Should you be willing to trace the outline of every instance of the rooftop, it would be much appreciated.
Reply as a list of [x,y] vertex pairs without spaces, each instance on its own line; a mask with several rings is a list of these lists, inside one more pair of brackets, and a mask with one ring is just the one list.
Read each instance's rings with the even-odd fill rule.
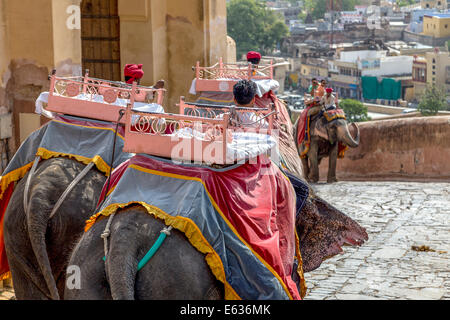
[[407,24],[402,21],[391,21],[389,22],[390,26],[406,26]]
[[406,42],[397,40],[398,41],[389,41],[385,42],[386,46],[396,49],[431,49],[432,47],[430,46],[415,42],[411,42],[407,43]]
[[426,14],[423,16],[428,17],[434,17],[442,19],[449,18],[450,18],[450,13],[429,13],[431,14]]

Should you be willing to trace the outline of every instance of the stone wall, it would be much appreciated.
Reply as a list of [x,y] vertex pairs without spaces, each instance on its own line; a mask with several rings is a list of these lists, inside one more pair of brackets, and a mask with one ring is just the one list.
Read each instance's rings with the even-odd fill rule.
[[442,38],[431,37],[431,36],[415,33],[408,31],[405,30],[403,33],[403,40],[406,42],[418,42],[422,44],[434,47],[440,47],[445,46],[446,41],[450,40],[449,39],[448,37]]
[[[434,117],[420,117],[366,122],[359,124],[360,132],[360,147],[347,150],[346,154],[344,159],[338,159],[337,170],[337,180],[439,180],[450,181],[450,116],[436,116]],[[320,166],[320,173],[321,181],[326,181],[328,165],[328,159],[324,158]]]

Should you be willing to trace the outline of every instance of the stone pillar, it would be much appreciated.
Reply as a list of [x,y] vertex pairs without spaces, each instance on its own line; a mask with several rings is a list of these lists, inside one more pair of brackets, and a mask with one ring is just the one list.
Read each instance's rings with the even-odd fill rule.
[[237,59],[236,47],[236,43],[234,39],[229,36],[227,36],[227,53],[226,55],[225,62],[230,63],[236,63]]
[[194,76],[192,68],[198,60],[202,66],[207,66],[216,63],[220,57],[226,58],[227,54],[226,23],[226,4],[224,0],[194,0],[183,2],[175,0],[167,0],[167,41],[169,60],[168,72],[169,80],[168,111],[173,112],[179,112],[175,104],[178,103],[180,96],[186,96],[191,100],[196,98],[188,94],[189,89]]
[[6,84],[9,77],[8,67],[10,59],[9,55],[9,51],[8,40],[6,30],[6,15],[5,0],[0,0],[0,113],[7,113],[6,104]]
[[52,18],[53,40],[53,65],[56,70],[56,74],[62,76],[74,76],[84,74],[84,70],[81,70],[82,66],[81,28],[81,15],[80,8],[81,0],[52,0]]

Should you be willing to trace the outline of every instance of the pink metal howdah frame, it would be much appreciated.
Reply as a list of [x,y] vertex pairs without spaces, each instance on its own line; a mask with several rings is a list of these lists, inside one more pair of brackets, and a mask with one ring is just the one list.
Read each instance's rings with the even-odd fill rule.
[[192,68],[195,72],[195,77],[196,81],[195,88],[197,92],[207,91],[216,92],[231,92],[235,83],[242,79],[251,80],[273,79],[273,61],[271,60],[269,65],[261,65],[255,66],[250,63],[246,64],[235,64],[223,63],[223,59],[221,57],[218,63],[210,67],[201,67],[199,62],[197,61],[196,66]]
[[[45,110],[58,113],[89,118],[117,123],[120,109],[126,111],[127,105],[134,106],[134,102],[145,102],[150,99],[151,101],[162,105],[166,89],[155,89],[151,87],[137,86],[132,91],[132,86],[122,82],[111,81],[89,77],[88,71],[83,78],[79,76],[71,77],[57,77],[53,72],[50,79],[50,90],[48,100],[48,104]],[[125,120],[121,118],[120,123],[124,124]]]
[[[126,108],[125,119],[125,138],[124,151],[132,153],[143,153],[176,160],[192,161],[223,165],[232,163],[227,158],[227,144],[231,142],[233,130],[242,130],[246,132],[256,132],[270,135],[272,128],[274,114],[273,105],[269,108],[241,108],[226,106],[217,106],[197,105],[185,102],[182,96],[179,104],[180,114],[138,112],[131,109],[130,105]],[[238,125],[238,121],[232,120],[240,117],[236,115],[253,113],[258,120],[248,126],[244,124]],[[195,132],[201,134],[201,138],[195,135],[188,136],[176,134],[182,132]],[[220,108],[221,116],[217,116],[213,110]],[[185,115],[185,109],[191,110],[189,114]]]

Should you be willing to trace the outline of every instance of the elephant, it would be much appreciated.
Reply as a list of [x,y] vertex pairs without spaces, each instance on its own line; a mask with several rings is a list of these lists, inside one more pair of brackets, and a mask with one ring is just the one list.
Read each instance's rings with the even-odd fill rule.
[[[80,237],[71,255],[68,265],[79,267],[80,282],[79,286],[65,291],[64,299],[97,299],[101,300],[118,299],[224,299],[224,285],[213,276],[203,254],[197,251],[189,242],[184,234],[174,229],[161,248],[145,266],[138,273],[137,264],[148,251],[166,225],[162,221],[151,217],[143,206],[135,204],[118,210],[110,226],[108,259],[104,260],[104,244],[101,238],[109,219],[102,218]],[[309,272],[319,267],[325,259],[342,252],[341,245],[360,245],[369,238],[366,231],[356,222],[315,194],[314,190],[308,185],[309,194],[304,205],[297,209],[296,229],[298,234],[304,272]],[[287,130],[285,136],[293,138],[293,131]],[[298,169],[301,173],[301,164],[298,160]],[[69,283],[72,278],[68,273],[67,280]],[[294,273],[291,277],[298,282]],[[296,178],[300,180],[299,175],[295,174]]]
[[[15,294],[17,299],[52,299],[57,300],[64,296],[65,280],[68,259],[75,243],[84,231],[85,222],[95,210],[102,188],[108,178],[94,166],[88,172],[75,186],[64,200],[54,216],[49,219],[50,214],[61,195],[86,166],[78,161],[65,157],[57,157],[40,161],[33,176],[30,181],[28,199],[30,215],[26,214],[23,203],[25,186],[30,171],[19,181],[15,187],[4,216],[4,240],[6,253],[12,277]],[[164,88],[165,80],[159,80],[152,86],[156,89]]]
[[29,190],[29,215],[27,216],[23,206],[24,189],[29,172],[17,183],[6,210],[4,220],[4,238],[6,253],[12,276],[15,294],[17,299],[58,299],[64,296],[65,278],[68,258],[76,241],[83,232],[86,220],[95,209],[101,191],[106,179],[106,175],[94,167],[90,169],[86,176],[72,189],[54,216],[49,220],[50,213],[61,194],[81,171],[85,168],[84,164],[72,159],[64,157],[58,157],[40,161],[31,180]]
[[[355,148],[359,146],[360,140],[360,135],[358,126],[354,123],[350,124],[356,129],[356,137],[352,138],[346,118],[338,117],[332,120],[327,120],[323,111],[315,115],[311,115],[310,126],[310,133],[309,150],[305,140],[299,145],[297,139],[295,139],[298,151],[301,157],[304,177],[310,182],[317,183],[319,179],[319,165],[323,157],[328,157],[329,161],[327,183],[337,182],[336,171],[337,159],[344,155],[339,155],[340,149],[348,147]],[[297,132],[299,124],[300,118],[298,118],[294,126],[294,136],[297,136]]]
[[[31,182],[30,195],[30,216],[26,216],[22,203],[26,175],[17,185],[5,214],[5,244],[17,299],[58,299],[62,297],[69,299],[128,299],[134,297],[140,299],[176,299],[180,298],[209,299],[223,298],[223,285],[214,278],[201,253],[197,252],[180,232],[173,230],[172,247],[167,240],[164,248],[173,251],[169,265],[167,256],[159,262],[155,256],[149,265],[157,266],[161,276],[156,277],[152,266],[152,274],[144,271],[137,273],[133,265],[155,240],[163,225],[161,221],[152,218],[139,206],[122,209],[111,226],[114,234],[111,238],[111,259],[106,263],[111,266],[105,272],[105,265],[101,259],[103,255],[103,244],[99,240],[105,221],[100,220],[90,231],[83,233],[84,223],[94,212],[101,190],[106,179],[98,170],[92,169],[70,194],[56,215],[49,221],[48,216],[60,194],[83,168],[82,164],[67,158],[53,158],[40,163]],[[343,244],[359,245],[368,238],[365,230],[352,220],[317,196],[310,190],[310,195],[296,224],[301,244],[300,249],[304,258],[304,271],[308,272],[320,266],[324,259],[339,252]],[[80,290],[66,290],[65,285],[65,273],[69,265],[80,266],[82,274],[90,276],[84,279]],[[177,272],[176,282],[162,282],[161,278],[170,279]],[[148,230],[143,234],[138,228],[146,223]],[[194,284],[187,274],[195,275]],[[180,258],[184,256],[190,257],[185,262]],[[94,252],[99,257],[100,261],[93,257]],[[173,287],[182,288],[173,293]],[[130,216],[135,216],[136,220],[129,220]],[[128,239],[136,239],[132,245]],[[179,257],[173,262],[173,256]],[[123,280],[127,284],[122,288]]]
[[[78,287],[66,289],[64,298],[70,300],[108,300],[112,299],[123,300],[161,300],[182,300],[224,299],[224,285],[214,277],[202,253],[198,252],[189,242],[183,233],[175,229],[148,263],[138,273],[137,268],[139,262],[155,242],[161,231],[167,225],[148,214],[145,208],[138,204],[134,204],[117,211],[110,225],[108,258],[104,261],[104,244],[101,238],[109,219],[101,218],[86,232],[82,236],[76,245],[70,258],[69,266],[78,266],[80,277]],[[354,221],[318,197],[312,191],[296,220],[296,228],[299,238],[304,272],[309,272],[320,266],[323,260],[342,251],[340,246],[344,244],[360,245],[368,238],[365,230]],[[291,278],[298,283],[295,272]],[[67,283],[71,282],[72,276],[68,274]]]

